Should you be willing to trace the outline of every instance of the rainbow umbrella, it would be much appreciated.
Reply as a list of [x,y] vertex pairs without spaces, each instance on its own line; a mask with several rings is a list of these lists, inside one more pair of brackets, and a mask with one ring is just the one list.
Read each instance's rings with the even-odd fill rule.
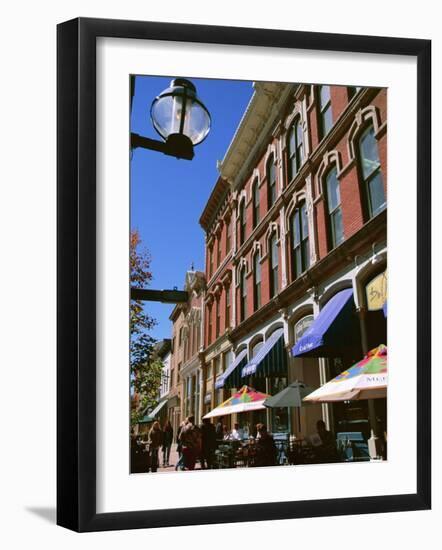
[[372,350],[360,361],[353,366],[319,388],[304,398],[305,401],[320,402],[328,402],[350,400],[373,399],[386,397],[387,391],[388,376],[387,371],[387,346],[381,345]]
[[229,415],[235,413],[247,412],[255,410],[263,409],[265,408],[263,404],[264,400],[269,397],[269,395],[259,392],[245,385],[231,397],[222,403],[203,417],[204,418],[210,418],[220,416]]

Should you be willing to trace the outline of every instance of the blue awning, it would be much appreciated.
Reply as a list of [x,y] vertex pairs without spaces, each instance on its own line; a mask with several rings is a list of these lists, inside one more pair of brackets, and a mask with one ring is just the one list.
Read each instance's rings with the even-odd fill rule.
[[217,377],[215,383],[215,389],[219,389],[224,387],[229,388],[240,387],[240,377],[238,373],[239,369],[246,364],[247,360],[247,349],[245,349],[238,354],[238,355],[222,374]]
[[314,321],[292,349],[293,357],[339,357],[345,349],[354,349],[360,345],[359,321],[355,314],[355,307],[352,289],[346,289],[337,293],[328,301]]
[[254,375],[257,376],[270,376],[280,374],[287,375],[287,353],[285,349],[283,329],[282,328],[275,331],[262,346],[257,353],[243,368],[241,374],[243,378]]

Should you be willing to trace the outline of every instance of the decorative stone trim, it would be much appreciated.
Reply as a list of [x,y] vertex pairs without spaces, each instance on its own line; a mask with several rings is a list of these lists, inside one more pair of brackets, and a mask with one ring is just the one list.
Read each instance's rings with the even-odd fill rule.
[[323,186],[322,188],[323,179],[325,175],[331,167],[331,166],[335,164],[337,171],[338,176],[342,170],[342,162],[340,152],[333,150],[328,152],[324,155],[315,177],[315,197],[316,199],[319,195],[323,196]]
[[214,287],[213,292],[214,296],[218,299],[220,296],[221,295],[223,286],[221,282],[217,282]]
[[[373,105],[360,109],[356,112],[354,120],[349,130],[347,143],[348,147],[349,159],[352,160],[356,158],[356,142],[361,132],[367,128],[371,124],[373,127],[374,133],[376,137],[379,135],[381,127],[381,123],[379,110]],[[382,126],[386,126],[385,122]]]
[[309,212],[307,202],[307,194],[304,186],[303,188],[298,191],[294,192],[290,201],[286,209],[285,216],[285,231],[286,235],[291,232],[290,225],[290,219],[294,211],[301,202],[306,202],[308,216]]
[[267,152],[266,150],[264,161],[265,171],[266,178],[267,176],[267,166],[270,158],[273,154],[274,161],[276,166],[277,159],[278,161],[278,156],[276,147],[275,143],[270,143],[267,148]]
[[304,120],[302,108],[302,102],[298,100],[294,104],[292,112],[289,114],[284,123],[284,127],[287,133],[291,127],[294,123],[296,118],[299,116],[301,123],[302,126],[304,122]]
[[255,240],[252,246],[251,253],[252,257],[254,256],[257,251],[261,256],[262,252],[262,246],[260,242]]
[[266,252],[267,255],[269,252],[269,241],[272,235],[276,232],[278,246],[279,246],[280,236],[280,230],[279,225],[275,222],[271,222],[268,227],[265,234],[265,241],[267,245]]

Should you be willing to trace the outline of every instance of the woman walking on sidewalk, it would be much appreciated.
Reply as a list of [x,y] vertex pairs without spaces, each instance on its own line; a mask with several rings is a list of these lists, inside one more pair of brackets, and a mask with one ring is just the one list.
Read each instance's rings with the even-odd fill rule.
[[159,464],[159,449],[163,442],[163,433],[161,429],[160,424],[157,420],[153,424],[148,436],[149,450],[151,463],[150,467],[152,472],[156,472],[158,468]]
[[163,445],[162,449],[163,455],[163,467],[169,466],[170,453],[173,440],[173,429],[170,420],[166,420],[165,424],[163,428]]

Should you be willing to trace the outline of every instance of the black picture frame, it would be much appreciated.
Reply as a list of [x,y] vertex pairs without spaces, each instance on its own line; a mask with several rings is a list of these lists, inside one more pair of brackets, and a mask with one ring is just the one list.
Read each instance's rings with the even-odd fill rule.
[[[79,532],[311,517],[430,509],[431,503],[431,398],[430,349],[431,297],[430,293],[431,245],[430,235],[431,193],[430,169],[431,157],[431,40],[334,34],[117,20],[79,18],[58,25],[57,129],[58,229],[58,276],[57,429],[57,524]],[[304,49],[343,52],[390,54],[415,57],[417,61],[417,305],[417,493],[384,496],[267,503],[111,513],[96,512],[96,293],[96,37],[108,37]]]

